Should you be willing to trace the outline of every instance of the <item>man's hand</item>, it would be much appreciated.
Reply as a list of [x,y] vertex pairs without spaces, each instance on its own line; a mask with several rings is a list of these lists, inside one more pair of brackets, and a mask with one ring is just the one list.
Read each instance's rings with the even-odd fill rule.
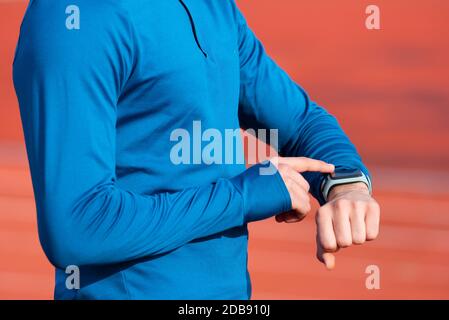
[[331,191],[328,198],[328,202],[318,210],[316,217],[317,231],[317,258],[326,265],[327,269],[333,269],[335,265],[335,258],[333,254],[341,248],[345,248],[354,244],[358,245],[362,244],[366,241],[374,240],[378,235],[379,231],[380,213],[380,208],[378,204],[370,195],[367,186],[363,183],[355,183],[353,184],[343,185],[334,187]]
[[287,188],[291,198],[292,204],[292,210],[288,212],[276,216],[276,221],[291,223],[300,221],[308,214],[311,209],[309,193],[310,185],[302,176],[300,172],[312,171],[326,173],[331,173],[336,169],[333,165],[319,160],[309,159],[311,158],[297,157],[286,158],[279,157],[271,161],[277,168]]

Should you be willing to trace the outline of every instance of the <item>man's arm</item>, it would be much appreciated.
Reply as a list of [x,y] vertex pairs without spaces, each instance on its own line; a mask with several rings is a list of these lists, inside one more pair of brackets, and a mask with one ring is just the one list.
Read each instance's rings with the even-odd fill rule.
[[[221,179],[213,184],[181,190],[177,192],[146,195],[128,191],[117,186],[115,172],[116,101],[134,63],[132,32],[126,12],[113,7],[110,3],[85,1],[80,30],[66,30],[64,23],[64,9],[61,2],[33,2],[22,25],[21,36],[14,65],[14,82],[19,101],[37,206],[39,234],[44,250],[52,263],[62,268],[72,264],[81,266],[124,262],[146,256],[164,253],[183,245],[194,239],[214,234],[254,220],[263,219],[289,209],[291,202],[280,175],[260,176],[257,168],[252,168],[232,179]],[[267,192],[271,197],[263,196]]]
[[[244,128],[253,128],[278,129],[279,155],[292,157],[299,156],[322,160],[335,165],[336,169],[359,169],[369,178],[369,173],[356,150],[333,116],[310,100],[306,92],[291,79],[266,53],[262,45],[248,26],[241,13],[236,7],[236,14],[238,27],[241,76],[241,89],[239,113],[241,123]],[[310,191],[322,205],[317,214],[317,256],[329,268],[333,268],[334,258],[331,253],[351,244],[359,244],[377,237],[379,226],[379,206],[369,194],[365,185],[355,184],[350,187],[344,186],[335,186],[326,204],[321,192],[320,187],[323,176],[321,173],[303,173],[310,186]],[[299,221],[302,217],[291,213],[284,213],[277,221]]]
[[[261,43],[247,25],[242,15],[237,11],[239,30],[239,46],[241,69],[241,90],[239,114],[241,123],[244,128],[255,128],[278,129],[279,135],[279,153],[283,156],[303,156],[328,162],[334,164],[336,168],[361,169],[367,176],[369,174],[354,146],[340,127],[336,119],[325,110],[309,99],[307,93],[297,84],[267,55]],[[311,192],[320,202],[324,203],[319,189],[321,174],[317,173],[308,173],[304,176],[311,186]]]

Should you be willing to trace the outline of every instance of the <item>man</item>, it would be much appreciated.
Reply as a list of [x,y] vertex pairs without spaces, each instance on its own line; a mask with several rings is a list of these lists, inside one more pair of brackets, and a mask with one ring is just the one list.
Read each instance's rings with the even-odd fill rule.
[[[370,177],[355,149],[332,116],[312,101],[267,55],[234,3],[229,0],[64,1],[35,0],[30,2],[22,26],[14,64],[14,80],[20,106],[36,201],[40,239],[45,252],[56,268],[55,298],[60,299],[248,299],[252,295],[247,270],[247,223],[275,216],[278,222],[299,222],[310,210],[308,191],[320,200],[322,206],[317,214],[317,237],[318,257],[331,269],[335,263],[332,253],[341,248],[377,238],[380,208],[370,195]],[[174,164],[170,159],[172,133],[179,128],[192,131],[194,121],[201,121],[202,128],[213,128],[222,133],[229,128],[278,129],[279,160],[271,163],[279,169],[272,174],[260,174],[267,164],[258,164],[246,170],[244,164]],[[80,266],[81,286],[76,291],[65,287],[65,269],[70,265]]]

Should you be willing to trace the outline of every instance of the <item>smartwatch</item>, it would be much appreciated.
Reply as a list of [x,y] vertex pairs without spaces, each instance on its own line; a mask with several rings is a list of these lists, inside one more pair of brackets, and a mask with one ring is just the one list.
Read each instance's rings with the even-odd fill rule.
[[354,183],[361,182],[366,184],[369,190],[369,193],[372,194],[372,187],[371,183],[370,178],[366,175],[359,169],[338,169],[337,167],[334,173],[325,175],[325,176],[321,184],[321,193],[325,201],[327,201],[328,196],[332,188],[339,185],[351,184]]

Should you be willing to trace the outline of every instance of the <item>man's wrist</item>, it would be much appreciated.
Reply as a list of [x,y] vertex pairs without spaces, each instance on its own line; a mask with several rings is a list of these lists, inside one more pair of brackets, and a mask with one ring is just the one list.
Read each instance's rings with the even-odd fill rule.
[[230,182],[235,186],[242,196],[244,204],[244,210],[243,210],[245,222],[249,222],[262,220],[283,212],[291,210],[291,199],[288,191],[277,169],[272,175],[264,175],[260,173],[261,169],[266,168],[269,162],[263,162],[249,168],[242,173],[230,179]]
[[337,187],[345,185],[351,185],[347,188],[357,188],[359,182],[360,183],[364,184],[368,190],[369,193],[371,193],[371,184],[370,177],[361,170],[359,169],[355,169],[337,168],[334,173],[325,175],[321,183],[320,189],[323,200],[323,204],[329,201],[330,193],[331,190]]
[[330,201],[340,194],[342,193],[354,191],[359,191],[367,194],[368,196],[370,193],[370,191],[368,187],[365,183],[361,182],[356,182],[348,184],[340,185],[333,186],[329,193],[328,197],[328,201]]

